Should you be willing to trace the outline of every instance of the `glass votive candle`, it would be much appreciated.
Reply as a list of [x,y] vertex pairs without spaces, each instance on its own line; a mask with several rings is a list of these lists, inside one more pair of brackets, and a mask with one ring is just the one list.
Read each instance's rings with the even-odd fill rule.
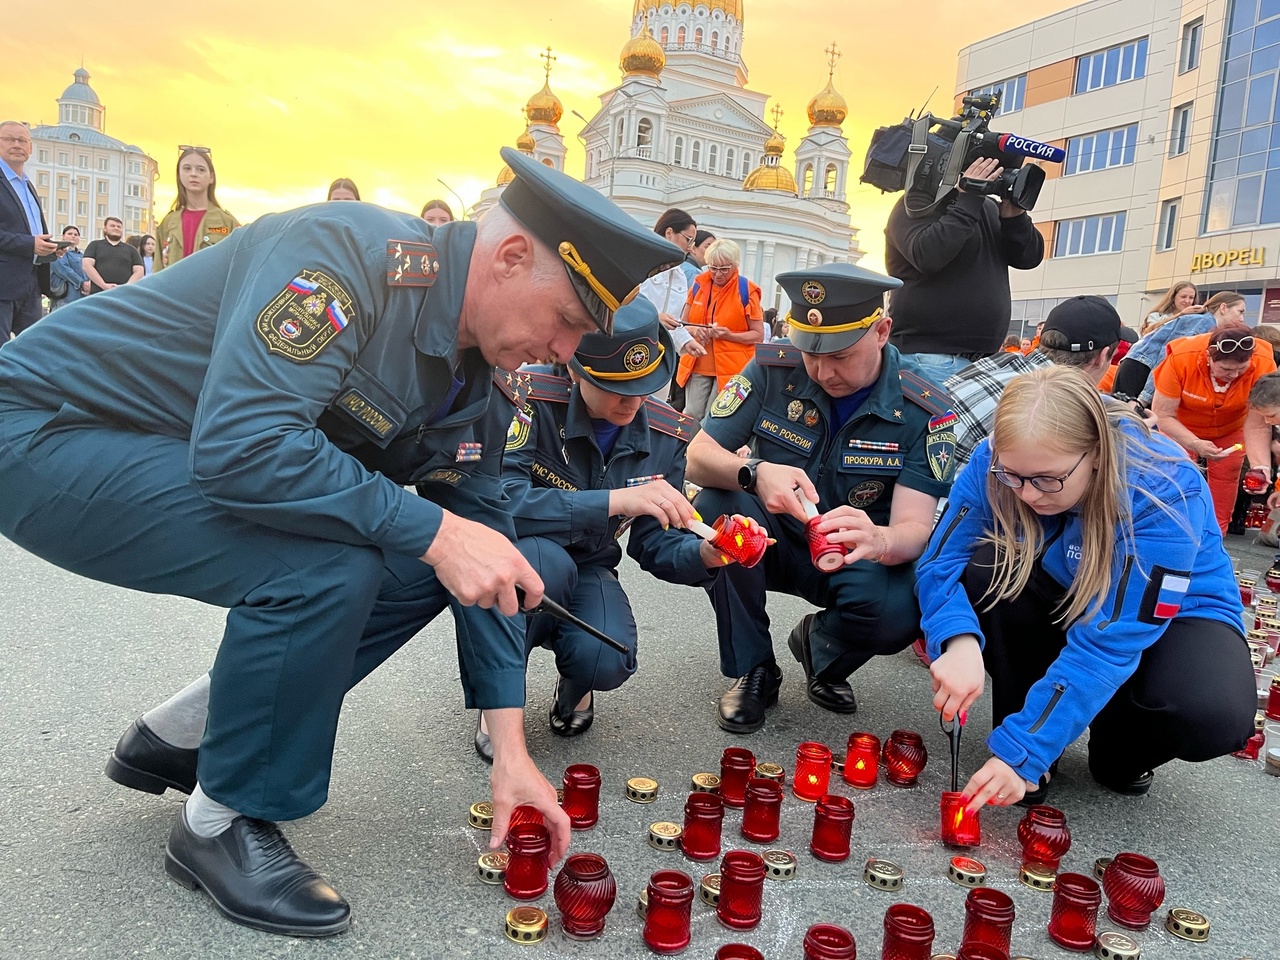
[[519,805],[513,809],[509,823],[509,827],[525,823],[532,823],[542,825],[546,824],[542,814],[537,808],[530,805]]
[[745,804],[740,830],[743,837],[754,842],[768,843],[777,839],[780,832],[780,810],[783,798],[783,789],[781,784],[775,781],[761,778],[752,778],[747,783],[745,794]]
[[803,952],[804,960],[856,960],[856,944],[852,933],[843,927],[831,924],[817,924],[808,928],[803,941]]
[[1264,710],[1264,714],[1269,720],[1280,721],[1280,676],[1273,676],[1269,687],[1267,703]]
[[762,900],[765,875],[765,865],[762,857],[750,851],[733,850],[726,853],[721,862],[720,896],[716,906],[718,920],[724,926],[738,930],[752,929],[760,923],[762,912]]
[[756,948],[746,944],[730,943],[720,947],[715,954],[715,960],[764,960],[763,954]]
[[927,764],[927,753],[922,736],[914,731],[894,730],[884,745],[883,754],[887,780],[896,786],[907,787],[915,786],[920,774]]
[[973,889],[968,893],[965,903],[965,919],[961,941],[965,944],[980,942],[999,948],[1007,954],[1010,948],[1010,940],[1015,914],[1014,902],[1007,894],[992,888],[983,887]]
[[885,932],[880,960],[930,960],[935,932],[931,915],[921,907],[910,904],[892,904],[887,909],[883,920]]
[[581,853],[568,856],[554,883],[554,900],[562,915],[562,924],[566,937],[582,940],[596,939],[604,932],[606,916],[616,900],[616,881],[604,858],[594,853]]
[[955,960],[1009,960],[1009,953],[992,944],[981,942],[974,942],[960,947],[955,956]]
[[967,811],[967,799],[963,793],[947,791],[942,794],[940,806],[941,818],[941,836],[944,844],[955,847],[971,847],[981,845],[981,831],[979,813]]
[[1049,935],[1056,943],[1070,950],[1085,951],[1092,949],[1096,936],[1096,922],[1102,894],[1100,886],[1092,878],[1076,873],[1064,873],[1057,876],[1048,930]]
[[689,875],[677,870],[660,870],[651,875],[647,889],[648,902],[643,930],[643,939],[651,951],[661,954],[670,954],[680,952],[688,946],[691,938],[691,907],[694,894],[694,881]]
[[1124,852],[1115,856],[1103,874],[1103,888],[1108,898],[1108,915],[1113,921],[1131,929],[1140,930],[1149,927],[1151,915],[1164,901],[1165,885],[1155,861],[1138,853]]
[[724,813],[723,800],[719,795],[708,793],[691,793],[686,801],[683,833],[680,839],[681,848],[687,858],[697,861],[711,860],[720,855],[723,817]]
[[753,774],[755,766],[755,758],[752,752],[744,748],[730,747],[722,752],[720,794],[726,806],[740,808],[745,805],[745,790],[747,781]]
[[832,758],[832,751],[823,744],[812,742],[802,742],[797,749],[797,755],[792,784],[792,791],[797,798],[807,802],[815,802],[828,792]]
[[595,766],[588,764],[572,764],[566,770],[563,778],[564,796],[562,807],[569,818],[572,829],[581,830],[588,829],[596,824],[599,818],[599,799],[602,780],[600,772]]
[[545,825],[538,823],[521,823],[511,827],[508,832],[506,842],[509,856],[503,883],[505,891],[510,897],[520,900],[532,900],[542,895],[548,886],[550,835]]
[[827,862],[839,862],[849,858],[852,825],[855,817],[855,806],[849,798],[827,794],[816,800],[814,824],[809,848],[814,856]]
[[870,733],[858,731],[851,734],[848,740],[843,777],[846,783],[858,789],[870,789],[876,785],[881,751],[881,744],[879,738]]
[[1051,806],[1040,804],[1029,808],[1017,826],[1017,835],[1023,849],[1023,863],[1041,863],[1052,872],[1056,872],[1062,858],[1071,847],[1071,835],[1064,812]]

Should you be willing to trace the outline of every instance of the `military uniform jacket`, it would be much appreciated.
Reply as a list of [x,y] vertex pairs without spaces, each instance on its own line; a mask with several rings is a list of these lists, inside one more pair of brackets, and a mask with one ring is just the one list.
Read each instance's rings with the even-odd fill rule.
[[807,374],[798,349],[788,343],[758,344],[755,359],[720,392],[710,406],[702,428],[725,449],[733,450],[749,442],[754,456],[768,462],[801,467],[813,481],[820,496],[820,513],[845,504],[864,510],[875,524],[888,524],[894,487],[900,484],[935,497],[946,497],[954,471],[955,418],[944,390],[900,368],[897,349],[887,344],[883,351],[881,373],[870,396],[832,438],[831,433],[831,399]]
[[548,367],[532,367],[496,375],[497,384],[519,405],[509,429],[503,461],[502,482],[519,537],[540,536],[564,546],[578,565],[602,565],[614,570],[622,557],[618,539],[630,528],[628,553],[647,571],[669,582],[700,586],[712,579],[699,556],[700,538],[675,528],[664,530],[654,517],[628,518],[608,515],[609,491],[662,478],[678,490],[682,488],[691,420],[660,401],[648,399],[628,426],[622,427],[607,462],[597,445],[589,413],[577,386]]

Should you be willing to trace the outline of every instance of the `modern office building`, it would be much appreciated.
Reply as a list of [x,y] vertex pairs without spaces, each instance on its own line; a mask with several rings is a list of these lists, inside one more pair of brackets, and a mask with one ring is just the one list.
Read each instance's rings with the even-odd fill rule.
[[1276,87],[1280,68],[1280,3],[1275,0],[1094,0],[968,46],[960,54],[956,94],[1001,88],[1004,101],[991,127],[1063,146],[1068,157],[1062,165],[1044,164],[1049,179],[1032,215],[1045,238],[1049,256],[1035,272],[1011,271],[1015,320],[1032,326],[1060,299],[1084,292],[1112,295],[1126,323],[1136,327],[1173,282],[1188,278],[1204,291],[1237,290],[1247,297],[1250,321],[1280,322],[1280,108]]

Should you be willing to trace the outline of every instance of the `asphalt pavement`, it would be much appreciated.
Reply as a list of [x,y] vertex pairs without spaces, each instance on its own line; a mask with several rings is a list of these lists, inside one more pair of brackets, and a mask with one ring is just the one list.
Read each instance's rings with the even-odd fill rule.
[[[814,922],[835,922],[851,929],[863,959],[879,956],[884,910],[892,902],[915,902],[932,913],[936,927],[935,953],[955,952],[963,922],[964,890],[945,879],[951,852],[939,843],[939,795],[949,780],[946,743],[931,709],[928,674],[909,652],[875,661],[853,679],[861,708],[855,718],[830,715],[809,703],[784,639],[808,605],[776,594],[769,602],[776,648],[785,674],[780,702],[762,731],[746,738],[723,733],[714,723],[715,702],[727,683],[718,673],[712,612],[702,591],[662,584],[627,562],[621,572],[641,628],[640,671],[623,689],[598,696],[595,726],[582,738],[565,741],[549,733],[545,717],[555,677],[551,655],[538,650],[530,669],[527,726],[532,757],[556,784],[569,762],[595,763],[604,779],[600,824],[574,836],[572,850],[602,853],[617,878],[618,896],[602,939],[578,943],[563,936],[550,892],[537,901],[553,918],[545,943],[520,947],[503,939],[503,918],[514,902],[476,878],[476,862],[489,837],[466,823],[470,803],[486,798],[488,769],[471,752],[474,717],[462,708],[450,617],[438,620],[348,697],[339,732],[329,804],[285,829],[297,849],[350,899],[355,917],[350,932],[326,941],[302,941],[256,933],[224,921],[204,896],[169,881],[161,866],[164,842],[181,797],[136,794],[106,779],[101,768],[118,736],[139,713],[209,668],[222,630],[223,612],[192,601],[125,591],[68,575],[0,540],[5,599],[0,630],[0,958],[438,957],[647,957],[634,904],[651,871],[674,866],[697,878],[713,869],[647,846],[647,826],[658,820],[680,821],[692,773],[717,770],[722,748],[736,744],[790,769],[800,740],[821,740],[840,752],[850,731],[863,728],[884,737],[896,727],[922,731],[931,756],[918,788],[835,789],[856,801],[852,858],[843,864],[822,863],[807,852],[814,808],[787,795],[778,847],[795,851],[800,865],[794,881],[766,881],[763,922],[755,931],[733,936],[696,900],[689,958],[712,958],[720,945],[737,939],[755,945],[771,960],[801,957],[803,932]],[[1175,762],[1159,770],[1150,795],[1136,800],[1104,793],[1088,779],[1083,742],[1068,749],[1049,799],[1066,812],[1074,839],[1062,869],[1089,873],[1096,858],[1131,849],[1158,860],[1168,889],[1151,929],[1136,935],[1146,960],[1280,957],[1280,869],[1276,830],[1280,783],[1255,764],[1224,758],[1196,766]],[[1052,896],[1018,885],[1017,808],[982,813],[983,843],[973,854],[985,863],[990,882],[1016,900],[1013,953],[1043,960],[1076,956],[1055,946],[1045,932]],[[1213,924],[1207,944],[1184,943],[1162,929],[1169,907],[1201,911]],[[862,881],[862,864],[870,856],[892,859],[907,873],[901,895],[873,890]],[[986,710],[977,708],[964,739],[961,768],[971,772],[985,760]],[[660,781],[659,801],[639,806],[623,798],[625,779],[642,774]],[[1230,550],[1249,567],[1266,568],[1271,553],[1231,537]],[[738,837],[739,813],[725,816],[724,848],[764,849]],[[1119,929],[1102,914],[1100,929]]]

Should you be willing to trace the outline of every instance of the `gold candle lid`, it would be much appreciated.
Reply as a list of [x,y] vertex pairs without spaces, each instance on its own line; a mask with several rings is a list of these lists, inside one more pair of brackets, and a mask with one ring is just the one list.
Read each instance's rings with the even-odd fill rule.
[[1111,863],[1113,859],[1112,857],[1102,857],[1096,859],[1094,864],[1093,873],[1094,878],[1101,883],[1103,876],[1106,869]]
[[702,877],[699,890],[699,898],[708,905],[714,907],[718,904],[720,898],[721,878],[720,873],[711,873]]
[[1263,711],[1256,712],[1254,722],[1255,732],[1261,731],[1264,729],[1266,722],[1266,718]]
[[527,906],[518,906],[509,911],[506,916],[505,931],[508,939],[521,944],[537,943],[544,940],[547,934],[548,924],[547,914],[539,908]]
[[1265,631],[1261,629],[1252,629],[1247,631],[1246,636],[1247,640],[1260,642],[1264,643],[1267,642],[1267,635]]
[[557,804],[563,805],[564,795],[564,787],[556,788],[557,800]]
[[975,887],[985,885],[986,877],[985,865],[973,858],[962,856],[951,857],[948,869],[948,876],[951,881],[965,887]]
[[1044,891],[1052,891],[1056,883],[1056,872],[1043,863],[1023,863],[1020,869],[1019,880],[1023,885],[1035,890]]
[[720,784],[720,778],[717,774],[706,772],[694,774],[691,779],[692,792],[709,793],[718,793]]
[[755,767],[755,777],[781,782],[785,781],[785,773],[783,767],[775,763],[767,762],[763,763],[758,763]]
[[504,851],[490,851],[481,855],[478,860],[477,870],[479,878],[482,882],[489,884],[502,884],[509,859],[508,853]]
[[935,954],[930,960],[956,960],[956,956],[952,954]]
[[1208,919],[1198,912],[1183,908],[1174,908],[1169,911],[1165,924],[1166,929],[1173,935],[1185,940],[1196,942],[1202,942],[1207,940],[1209,936],[1210,923]]
[[1097,936],[1094,948],[1094,956],[1100,960],[1139,960],[1141,952],[1140,947],[1137,941],[1126,935],[1116,932],[1104,932]]
[[656,780],[645,777],[633,777],[626,782],[626,796],[628,800],[638,803],[651,803],[657,799],[659,786]]
[[836,774],[842,774],[844,773],[846,754],[833,754],[831,765],[832,772]]
[[641,889],[638,897],[636,909],[637,916],[642,920],[646,919],[648,903],[648,887]]
[[904,874],[902,868],[892,861],[876,858],[870,858],[866,863],[864,869],[864,879],[866,883],[876,889],[894,892],[901,890],[904,880]]
[[782,850],[768,850],[762,856],[766,869],[766,877],[777,880],[791,880],[796,874],[798,862],[793,852]]
[[655,822],[649,826],[649,845],[660,850],[669,851],[678,849],[680,838],[683,832],[682,826],[672,822]]
[[1250,577],[1244,577],[1242,576],[1237,579],[1240,586],[1245,586],[1256,587],[1257,583],[1256,578]]
[[488,830],[492,828],[493,818],[493,807],[491,801],[481,801],[472,804],[469,811],[469,823],[473,828]]

